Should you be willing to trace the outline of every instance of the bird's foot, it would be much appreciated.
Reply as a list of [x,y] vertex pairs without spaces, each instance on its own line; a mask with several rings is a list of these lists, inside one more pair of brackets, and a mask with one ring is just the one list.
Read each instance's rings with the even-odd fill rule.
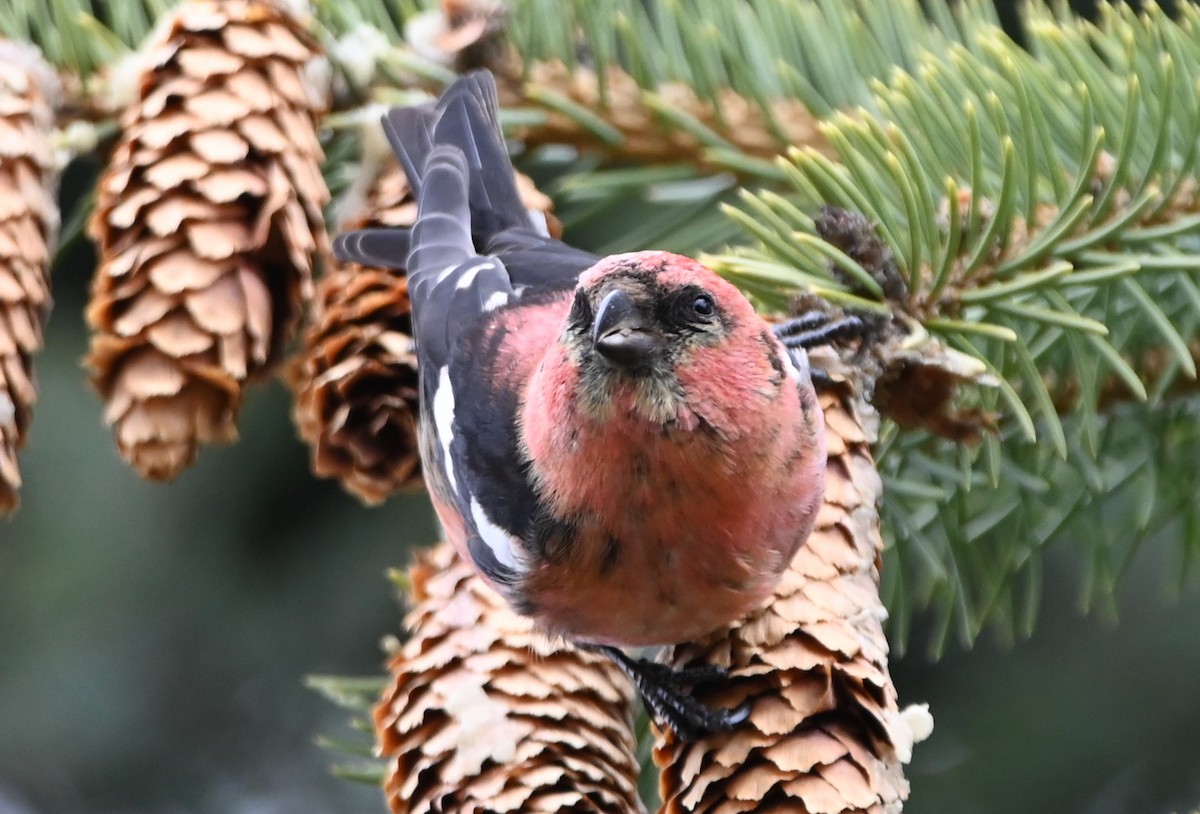
[[830,344],[846,339],[861,338],[867,327],[862,318],[855,316],[846,316],[839,319],[832,319],[825,313],[813,310],[776,324],[773,328],[774,333],[788,349],[802,348],[807,349]]
[[682,740],[693,741],[710,734],[730,731],[748,717],[749,707],[745,705],[732,709],[712,708],[695,698],[690,688],[723,682],[729,679],[728,672],[714,664],[677,670],[661,663],[631,657],[617,647],[598,646],[593,649],[610,657],[633,682],[648,709],[657,721],[671,728]]

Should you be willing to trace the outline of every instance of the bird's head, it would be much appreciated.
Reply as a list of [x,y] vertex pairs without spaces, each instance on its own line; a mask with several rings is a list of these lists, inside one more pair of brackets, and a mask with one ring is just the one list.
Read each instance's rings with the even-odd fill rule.
[[712,388],[719,389],[725,368],[739,366],[738,350],[750,336],[748,352],[763,356],[759,336],[762,324],[748,301],[735,287],[692,259],[664,252],[638,252],[607,257],[580,276],[563,338],[579,369],[580,394],[589,412],[600,417],[620,408],[619,399],[626,399],[626,407],[659,424],[679,420],[681,410],[694,395],[687,384],[698,375],[713,377]]

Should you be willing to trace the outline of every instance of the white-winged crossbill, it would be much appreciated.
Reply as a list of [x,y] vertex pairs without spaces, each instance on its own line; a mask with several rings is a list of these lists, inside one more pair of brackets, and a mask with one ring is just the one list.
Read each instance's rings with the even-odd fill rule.
[[731,726],[739,714],[709,711],[672,689],[662,668],[626,657],[619,647],[674,643],[706,634],[764,603],[810,531],[822,496],[825,455],[823,423],[802,344],[814,322],[792,325],[800,337],[773,331],[735,287],[692,259],[655,250],[598,258],[549,237],[543,219],[522,206],[498,123],[494,81],[483,71],[465,76],[448,88],[436,104],[392,109],[383,124],[418,199],[419,213],[413,230],[373,229],[341,235],[334,245],[340,259],[407,270],[421,383],[421,453],[432,501],[450,542],[518,610],[552,633],[605,649],[630,672],[655,712],[684,733]]

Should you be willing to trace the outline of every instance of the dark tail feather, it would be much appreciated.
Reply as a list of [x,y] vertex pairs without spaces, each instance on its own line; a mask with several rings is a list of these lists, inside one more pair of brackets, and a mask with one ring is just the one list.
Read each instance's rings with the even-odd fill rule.
[[411,239],[410,229],[400,228],[369,228],[340,234],[333,240],[333,254],[340,262],[352,262],[375,268],[406,269]]
[[522,202],[513,177],[513,171],[500,128],[498,103],[494,78],[488,71],[477,71],[458,78],[442,95],[436,104],[392,108],[383,117],[384,130],[394,151],[401,162],[415,195],[419,193],[426,170],[426,159],[436,145],[450,145],[458,148],[466,157],[469,170],[469,196],[473,232],[482,243],[496,233],[508,228],[529,227],[533,225]]
[[[521,200],[499,123],[499,111],[495,81],[488,71],[478,71],[459,77],[442,95],[436,103],[391,108],[382,118],[384,132],[405,173],[415,197],[419,198],[425,177],[431,168],[430,156],[441,144],[457,148],[465,156],[471,233],[477,246],[486,246],[495,235],[514,228],[531,228],[541,231],[530,218]],[[412,239],[408,230],[397,228],[377,228],[345,233],[334,241],[334,254],[340,260],[375,267],[405,269]]]
[[433,136],[432,131],[438,111],[432,102],[420,105],[390,108],[382,118],[384,132],[395,154],[400,161],[415,197],[419,192],[421,180],[424,174],[426,159],[433,146]]
[[468,74],[457,81],[443,94],[438,106],[441,112],[434,126],[434,142],[440,144],[451,144],[461,149],[467,158],[470,169],[469,183],[474,232],[484,240],[505,229],[531,226],[531,222],[513,178],[513,168],[504,142],[499,120],[499,111],[495,81],[489,72],[479,71]]
[[411,233],[411,246],[408,257],[410,279],[434,270],[440,275],[476,255],[469,229],[468,198],[464,177],[467,173],[466,161],[461,151],[452,146],[439,144],[434,147],[426,162],[426,177],[431,181],[419,197],[419,215]]

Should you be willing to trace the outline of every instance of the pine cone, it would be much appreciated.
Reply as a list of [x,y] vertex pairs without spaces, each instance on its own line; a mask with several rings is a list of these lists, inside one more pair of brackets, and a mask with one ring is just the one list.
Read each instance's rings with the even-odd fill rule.
[[[296,397],[294,415],[300,434],[312,450],[312,470],[321,477],[339,477],[346,488],[368,504],[378,504],[396,490],[421,483],[416,431],[419,391],[406,278],[400,273],[339,263],[331,258],[326,262],[327,273],[317,284],[312,325],[306,330],[303,349],[287,373]],[[375,226],[411,226],[417,209],[403,172],[395,162],[373,183],[365,202],[371,215],[348,224],[348,229]]]
[[297,392],[294,412],[300,434],[311,446],[313,472],[322,477],[340,477],[345,488],[370,505],[378,504],[399,489],[421,484],[416,426],[419,401],[417,363],[413,345],[406,277],[370,268],[334,268],[317,286],[318,317],[306,336],[305,358],[290,377]]
[[325,106],[325,91],[310,76],[318,50],[314,40],[280,6],[257,0],[193,0],[176,9],[141,78],[139,99],[123,112],[121,137],[102,181],[90,230],[101,255],[86,316],[96,332],[87,361],[122,455],[147,479],[170,480],[194,460],[201,442],[234,440],[244,384],[264,372],[278,359],[310,293],[314,257],[327,246],[322,211],[329,196],[319,169],[323,155],[315,133],[315,120]]
[[389,665],[394,680],[374,714],[382,754],[389,760],[385,788],[391,810],[397,814],[432,812],[641,812],[634,782],[638,772],[631,732],[633,693],[630,684],[609,659],[549,640],[516,614],[457,557],[444,543],[423,556],[411,571],[413,607],[405,622],[413,634]]
[[57,178],[50,146],[54,115],[51,106],[58,91],[54,75],[33,46],[12,42],[0,42],[0,516],[14,511],[19,503],[18,491],[21,484],[16,452],[24,445],[37,395],[33,377],[33,355],[42,348],[42,329],[50,311],[49,266],[59,224],[59,214],[55,197]]
[[676,667],[705,662],[728,667],[734,679],[728,686],[699,694],[709,704],[727,706],[751,703],[749,721],[728,734],[686,744],[669,731],[659,734],[654,760],[664,769],[660,784],[664,812],[814,812],[898,812],[909,790],[900,766],[910,758],[913,743],[927,735],[931,721],[922,707],[900,713],[887,665],[887,646],[882,627],[886,614],[878,596],[878,558],[882,550],[876,506],[881,487],[864,429],[849,405],[830,393],[821,397],[827,425],[828,465],[825,499],[814,531],[793,562],[768,605],[735,625],[700,642],[677,646],[667,656]]
[[[289,371],[289,382],[296,394],[295,419],[301,435],[311,448],[313,470],[318,476],[340,478],[344,487],[368,504],[378,504],[399,489],[421,484],[416,431],[419,391],[406,278],[401,273],[340,264],[331,258],[327,263],[328,273],[318,284],[312,325],[306,332],[303,351]],[[365,196],[368,215],[349,222],[347,228],[412,225],[417,209],[400,166],[392,159]],[[526,207],[544,212],[553,229],[550,202],[525,175],[517,174],[518,187]]]

